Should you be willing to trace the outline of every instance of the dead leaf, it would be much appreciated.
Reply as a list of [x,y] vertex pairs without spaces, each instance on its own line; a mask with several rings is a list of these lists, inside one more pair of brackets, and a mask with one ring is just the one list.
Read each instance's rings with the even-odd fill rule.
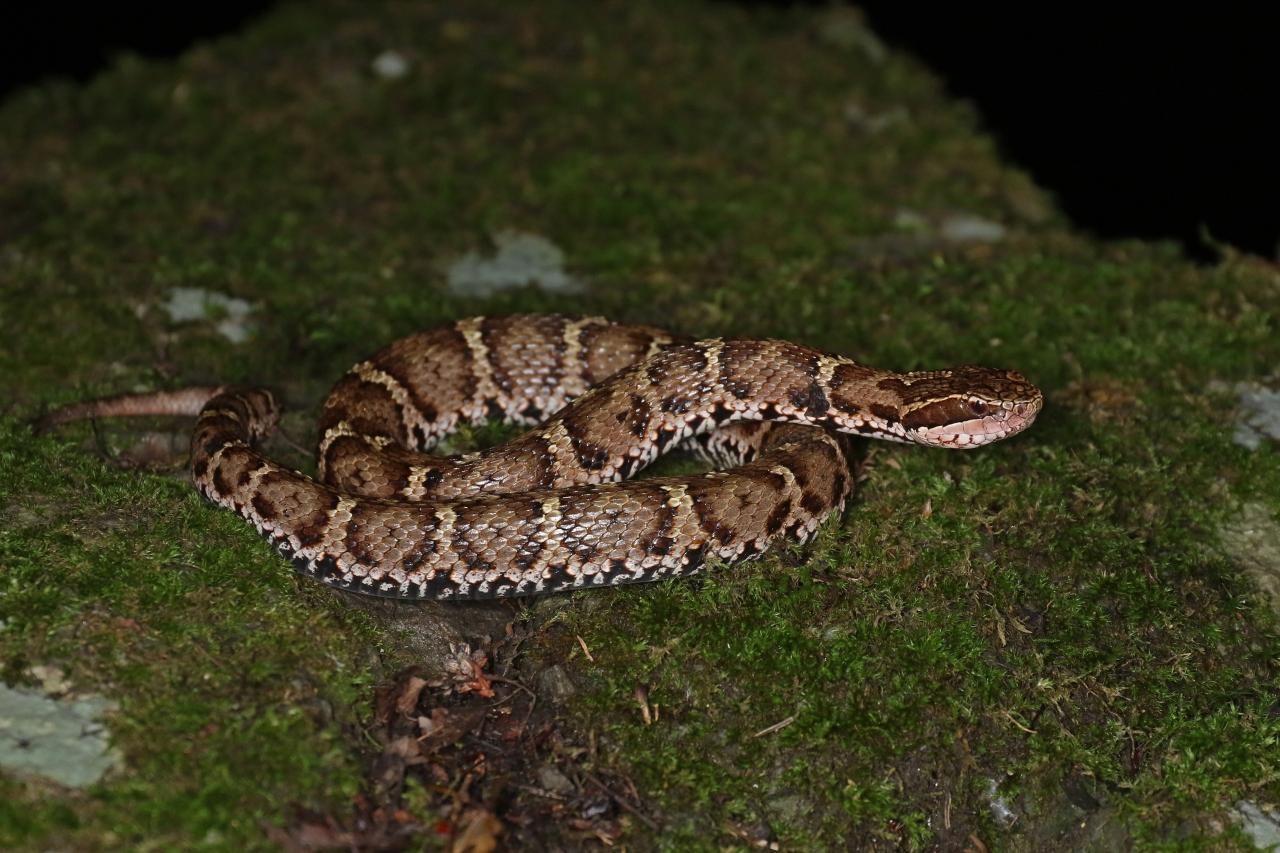
[[637,703],[640,708],[644,725],[651,725],[654,721],[654,717],[648,702],[647,686],[643,685],[637,685],[634,692],[634,697]]
[[408,715],[416,708],[420,694],[427,685],[427,681],[414,675],[410,677],[401,690],[396,699],[395,708],[401,715]]
[[494,694],[490,680],[484,672],[484,668],[488,663],[488,653],[483,649],[472,650],[467,643],[456,645],[450,644],[450,655],[442,664],[448,679],[453,682],[447,685],[459,693],[473,692],[485,698],[492,698]]
[[287,828],[272,826],[267,827],[266,832],[269,839],[289,853],[308,853],[312,851],[351,848],[355,841],[354,834],[339,825],[329,816],[310,816],[297,821]]
[[432,719],[433,727],[430,732],[418,736],[417,740],[422,754],[429,755],[458,740],[466,733],[476,730],[489,711],[486,707],[473,707],[471,708],[455,709],[453,713],[441,714],[437,720],[434,710]]
[[769,827],[761,824],[751,825],[731,820],[726,820],[723,825],[726,832],[734,836],[754,849],[780,850],[780,846]]
[[502,823],[489,811],[477,808],[466,811],[459,821],[460,831],[451,848],[452,853],[491,853],[498,848],[498,837],[503,831]]
[[385,747],[384,753],[398,756],[404,759],[407,764],[412,765],[424,762],[419,744],[415,738],[408,736],[403,736],[395,739]]

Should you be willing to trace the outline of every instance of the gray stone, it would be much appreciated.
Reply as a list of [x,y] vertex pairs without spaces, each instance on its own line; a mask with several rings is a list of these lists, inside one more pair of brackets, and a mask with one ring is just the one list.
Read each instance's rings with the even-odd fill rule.
[[771,799],[768,803],[769,811],[780,819],[789,823],[793,823],[813,810],[813,804],[806,798],[797,794],[785,794]]
[[1280,848],[1280,812],[1262,807],[1252,801],[1240,801],[1232,811],[1232,815],[1245,833],[1259,850],[1272,851]]
[[487,258],[476,252],[469,253],[450,264],[446,271],[449,289],[456,294],[471,297],[486,297],[503,290],[530,285],[534,285],[548,292],[579,293],[584,290],[584,284],[564,271],[564,252],[542,236],[504,229],[493,236],[496,252]]
[[216,318],[215,329],[232,343],[242,343],[251,337],[253,326],[250,317],[252,306],[245,300],[200,288],[178,287],[170,290],[168,301],[161,305],[173,322],[188,322]]
[[544,698],[553,702],[563,702],[576,692],[576,687],[563,667],[557,664],[546,668],[538,675],[537,692]]
[[1219,534],[1223,547],[1236,564],[1245,572],[1268,602],[1273,610],[1280,613],[1280,524],[1267,506],[1259,502],[1244,504],[1238,517],[1220,530]]
[[81,788],[92,784],[121,762],[121,758],[109,745],[107,731],[102,721],[103,715],[115,708],[114,703],[101,697],[88,696],[75,699],[54,699],[37,691],[0,685],[0,769],[24,777],[40,777],[68,787]]
[[896,125],[908,121],[910,116],[907,110],[901,107],[896,107],[877,113],[870,112],[858,102],[850,101],[845,104],[844,116],[851,126],[871,134],[877,134]]
[[1242,383],[1237,386],[1238,395],[1239,418],[1233,433],[1233,442],[1252,450],[1257,450],[1265,439],[1280,440],[1280,391],[1272,390],[1261,385]]
[[923,230],[929,228],[929,222],[926,216],[914,210],[907,208],[899,208],[894,215],[894,225],[899,228],[906,230]]
[[1012,826],[1018,819],[1019,815],[1011,806],[1009,802],[999,793],[997,780],[988,777],[986,781],[985,798],[988,803],[992,816],[996,823],[1002,827]]
[[405,76],[409,70],[409,62],[402,54],[393,50],[386,50],[379,54],[372,62],[372,69],[377,76],[386,79],[397,79]]
[[574,785],[555,765],[545,765],[538,770],[539,787],[547,791],[559,794],[568,794],[574,792]]
[[939,227],[939,233],[944,239],[954,242],[997,242],[1005,237],[1007,229],[999,223],[971,214],[952,214],[943,219]]

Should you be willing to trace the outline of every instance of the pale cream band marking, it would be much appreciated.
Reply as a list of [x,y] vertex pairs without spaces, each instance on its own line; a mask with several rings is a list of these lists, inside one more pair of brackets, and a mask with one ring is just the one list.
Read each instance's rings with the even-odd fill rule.
[[824,355],[819,358],[816,381],[823,390],[824,394],[829,391],[831,382],[834,376],[835,371],[841,362],[838,360],[829,356]]
[[354,437],[375,448],[380,450],[395,442],[390,436],[370,436],[358,432],[344,419],[328,429],[322,437],[319,443],[318,452],[322,464],[328,450],[334,441],[342,437]]
[[895,376],[904,386],[909,387],[919,381],[942,378],[943,379],[950,379],[953,375],[953,370],[926,371],[919,371],[910,373],[896,374]]
[[[246,492],[251,495],[255,494],[260,486],[262,479],[269,473],[278,469],[276,465],[270,462],[264,461],[263,464],[251,472],[249,478],[246,488]],[[253,509],[251,500],[247,502],[249,510],[256,514],[256,509]]]
[[909,404],[903,407],[903,415],[950,400],[957,400],[967,402],[974,399],[971,395],[962,393],[953,393],[946,395],[935,397]]
[[572,484],[572,478],[566,479],[562,472],[573,471],[577,464],[567,426],[561,419],[551,422],[548,429],[539,434],[546,441],[551,458],[552,469],[555,473],[555,480],[552,487],[556,488]]
[[581,358],[582,352],[581,334],[585,329],[603,322],[603,318],[590,317],[571,321],[566,324],[562,332],[562,341],[564,349],[562,369],[567,372],[570,365],[577,365]]
[[[457,519],[456,513],[448,504],[438,506],[433,514],[436,524],[428,541],[435,544],[434,554],[439,555],[444,553],[443,549],[447,547],[451,548],[453,533]],[[456,583],[465,584],[466,565],[459,560],[454,559],[449,578]],[[435,569],[427,569],[425,581],[435,574]],[[414,569],[414,574],[423,573],[423,567]]]
[[685,505],[692,506],[692,499],[687,493],[687,486],[680,484],[664,485],[659,488],[669,496],[666,501],[667,505],[672,508],[678,508]]
[[343,543],[345,536],[345,526],[352,517],[352,511],[358,501],[353,497],[340,495],[337,506],[328,512],[328,517],[325,528],[320,539],[320,545],[316,550],[316,554],[327,554],[335,557],[335,566],[345,574],[350,572],[354,564],[352,556]]
[[433,469],[429,468],[431,467],[415,465],[410,467],[408,482],[405,487],[401,490],[401,494],[407,498],[416,498],[424,495],[426,490],[425,486],[426,480]]
[[[214,409],[203,408],[199,414],[201,418],[209,416],[222,416],[227,417],[239,424],[243,424],[244,420],[241,414],[234,409],[221,407]],[[250,417],[253,417],[253,413],[251,413]]]
[[687,486],[680,484],[662,486],[661,488],[668,496],[665,504],[676,511],[671,526],[671,533],[674,537],[679,531],[688,530],[690,520],[694,517],[693,498],[687,491]]
[[492,366],[490,360],[490,351],[484,342],[481,327],[484,318],[474,317],[459,321],[455,327],[462,335],[472,357],[472,368],[476,384],[474,396],[470,402],[477,415],[484,415],[484,401],[493,399],[505,402],[508,395],[500,391],[493,379]]
[[[213,472],[220,466],[222,457],[231,448],[248,448],[247,442],[237,439],[223,443],[209,458],[206,469],[206,478],[211,489],[213,481]],[[219,495],[220,503],[225,506],[234,506],[236,502],[228,495]]]
[[661,334],[653,337],[645,353],[645,358],[651,357],[661,351],[667,346],[672,343],[672,339],[669,335]]
[[707,344],[704,351],[707,365],[703,372],[709,377],[713,377],[718,383],[719,377],[720,365],[722,354],[724,347],[724,342],[722,338],[714,338],[704,342]]
[[610,322],[602,317],[584,317],[567,323],[562,332],[561,339],[565,349],[560,362],[561,376],[561,387],[552,392],[552,397],[548,400],[549,406],[561,407],[570,398],[580,396],[588,390],[583,348],[581,338],[583,331],[596,326],[610,326]]
[[772,472],[779,475],[784,479],[788,492],[798,491],[798,484],[794,474],[788,467],[781,465],[776,465],[769,468]]
[[377,368],[367,360],[356,365],[349,371],[365,382],[381,386],[387,390],[398,407],[402,424],[408,434],[412,436],[415,427],[424,434],[430,434],[433,425],[426,420],[415,404],[407,388],[391,374]]
[[550,497],[539,502],[542,515],[539,525],[537,537],[543,547],[535,560],[517,582],[535,581],[540,589],[542,584],[549,576],[547,570],[557,557],[562,556],[557,546],[559,540],[558,529],[562,516],[559,497]]

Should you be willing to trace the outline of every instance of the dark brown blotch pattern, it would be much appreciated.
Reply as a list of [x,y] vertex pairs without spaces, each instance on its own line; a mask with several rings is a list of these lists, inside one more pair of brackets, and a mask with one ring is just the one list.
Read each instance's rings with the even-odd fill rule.
[[[202,419],[192,465],[203,490],[235,496],[263,518],[279,546],[281,530],[297,538],[299,566],[331,583],[377,594],[440,597],[514,594],[654,578],[693,571],[711,554],[735,558],[757,554],[782,535],[810,535],[818,520],[843,501],[853,481],[840,443],[808,427],[754,444],[751,431],[771,428],[755,421],[731,422],[735,417],[783,418],[797,410],[816,422],[833,412],[867,413],[893,423],[902,416],[904,398],[936,388],[941,379],[913,373],[909,382],[849,362],[832,365],[814,350],[781,342],[674,343],[642,365],[634,366],[661,333],[655,330],[554,317],[493,318],[413,336],[375,355],[369,362],[403,388],[415,412],[405,412],[383,384],[350,375],[338,384],[325,415],[366,435],[385,435],[402,445],[423,447],[458,420],[487,415],[537,420],[561,387],[605,383],[554,422],[507,444],[502,450],[418,465],[404,449],[379,450],[360,437],[333,439],[326,460],[326,476],[377,494],[421,488],[456,515],[450,537],[433,539],[435,503],[412,511],[360,500],[335,533],[343,558],[306,551],[323,541],[337,495],[291,472],[272,470],[251,490],[248,479],[261,457],[229,447],[258,419],[257,402],[232,403]],[[703,433],[705,448],[723,447],[756,461],[715,476],[632,483],[606,490],[586,485],[558,492],[559,518],[550,532],[543,525],[543,502],[522,493],[566,482],[590,483],[594,472],[628,476],[676,437],[721,424],[727,433],[743,427],[741,448]],[[396,565],[413,574],[406,590],[362,583],[361,573],[380,579]],[[476,329],[483,346],[485,364],[476,364],[460,328]],[[485,574],[485,586],[459,587],[457,569]],[[470,481],[494,497],[459,502]],[[711,369],[710,347],[718,347],[718,369]],[[338,567],[355,563],[357,570],[346,574]],[[548,435],[563,443],[554,452]],[[936,415],[922,407],[917,418]]]

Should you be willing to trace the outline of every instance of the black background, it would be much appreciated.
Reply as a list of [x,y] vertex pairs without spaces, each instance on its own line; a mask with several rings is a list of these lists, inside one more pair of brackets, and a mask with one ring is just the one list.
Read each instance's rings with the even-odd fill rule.
[[[1260,4],[1176,10],[1165,3],[1147,9],[1033,4],[922,4],[870,0],[862,5],[873,29],[893,47],[914,53],[946,81],[950,93],[974,101],[1007,156],[1049,189],[1077,225],[1102,237],[1172,238],[1181,242],[1191,256],[1206,261],[1217,256],[1201,235],[1274,259],[1280,256],[1280,63],[1279,17]],[[213,5],[105,4],[91,11],[53,3],[0,22],[0,98],[22,86],[54,75],[87,81],[122,50],[157,58],[177,56],[194,42],[229,33],[248,25],[272,4],[265,2],[230,2]]]

